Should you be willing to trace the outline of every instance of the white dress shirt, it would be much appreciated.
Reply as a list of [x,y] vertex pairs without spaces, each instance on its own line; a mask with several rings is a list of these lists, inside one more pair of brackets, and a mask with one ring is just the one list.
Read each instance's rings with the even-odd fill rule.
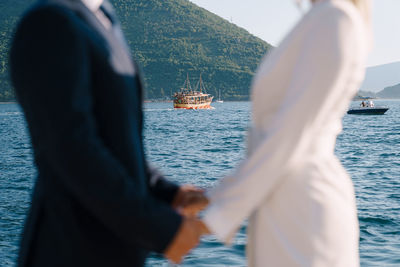
[[333,266],[350,267],[359,266],[358,244],[359,231],[354,189],[351,180],[334,153],[336,138],[341,130],[343,117],[364,76],[364,68],[369,47],[366,22],[352,3],[346,0],[319,0],[275,50],[263,60],[254,79],[252,89],[253,110],[252,115],[252,129],[249,133],[248,157],[233,174],[225,178],[210,194],[211,204],[205,211],[204,220],[208,227],[221,241],[229,242],[245,219],[249,217],[247,254],[249,266],[285,266]]
[[86,7],[96,15],[96,16],[106,29],[111,29],[112,25],[112,24],[105,14],[100,10],[100,6],[102,5],[103,1],[104,0],[81,0]]
[[93,12],[96,12],[100,7],[103,2],[103,0],[81,0],[88,8],[89,9]]

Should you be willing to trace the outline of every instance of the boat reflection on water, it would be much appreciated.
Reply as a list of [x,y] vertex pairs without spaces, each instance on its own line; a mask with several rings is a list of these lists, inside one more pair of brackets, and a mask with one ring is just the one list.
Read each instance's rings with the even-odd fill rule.
[[368,100],[370,101],[362,101],[359,108],[350,108],[347,112],[347,114],[360,115],[381,115],[385,114],[388,109],[389,111],[389,108],[384,106],[375,106],[372,100]]

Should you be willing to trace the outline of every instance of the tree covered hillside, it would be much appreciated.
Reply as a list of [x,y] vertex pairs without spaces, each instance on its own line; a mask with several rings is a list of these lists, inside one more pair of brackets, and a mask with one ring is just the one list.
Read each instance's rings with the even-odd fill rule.
[[251,35],[246,31],[211,13],[185,0],[162,1],[156,0],[113,0],[114,4],[122,21],[123,28],[135,57],[144,71],[147,84],[147,97],[152,98],[169,96],[171,91],[177,90],[184,82],[187,72],[191,77],[198,78],[201,72],[210,92],[215,95],[220,88],[224,99],[242,99],[247,98],[251,79],[260,60],[269,48],[267,43]]
[[29,6],[32,1],[24,0],[0,0],[0,63],[0,101],[6,101],[13,100],[15,97],[8,78],[8,52],[11,40],[12,33],[19,18],[22,13]]
[[[191,83],[195,84],[201,72],[209,93],[216,95],[220,89],[224,99],[239,100],[248,99],[250,83],[255,70],[262,57],[271,46],[260,39],[250,34],[245,30],[199,7],[187,0],[111,0],[121,21],[123,30],[126,35],[133,56],[139,64],[143,72],[146,84],[146,99],[170,98],[171,93],[179,89],[183,85],[187,72],[191,78]],[[0,14],[0,23],[7,20],[9,25],[2,25],[0,36],[0,63],[2,67],[0,79],[0,99],[6,100],[11,93],[5,77],[7,72],[6,55],[11,34],[10,28],[14,28],[15,20],[32,0],[2,0],[3,9],[14,9],[9,12]]]

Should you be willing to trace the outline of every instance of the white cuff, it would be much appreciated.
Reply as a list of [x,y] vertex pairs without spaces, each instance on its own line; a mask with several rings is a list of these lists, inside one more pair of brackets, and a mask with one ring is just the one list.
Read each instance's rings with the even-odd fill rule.
[[219,240],[227,245],[231,244],[237,230],[229,219],[229,218],[223,216],[223,212],[221,212],[218,206],[212,204],[204,211],[202,220],[206,225],[207,227]]

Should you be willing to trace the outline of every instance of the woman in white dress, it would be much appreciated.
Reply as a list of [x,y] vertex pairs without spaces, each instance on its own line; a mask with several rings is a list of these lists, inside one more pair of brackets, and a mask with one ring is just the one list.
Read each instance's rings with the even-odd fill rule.
[[301,266],[341,266],[346,267],[359,266],[358,244],[359,230],[354,189],[351,180],[334,153],[336,138],[340,132],[342,118],[363,79],[367,53],[369,48],[368,0],[314,0],[311,9],[276,49],[266,57],[260,66],[253,82],[252,93],[253,108],[252,117],[252,128],[249,132],[248,157],[233,174],[225,178],[210,194],[210,204],[205,211],[203,220],[208,229],[224,242],[229,243],[243,221],[249,217],[247,254],[249,266],[272,266],[276,267]]

